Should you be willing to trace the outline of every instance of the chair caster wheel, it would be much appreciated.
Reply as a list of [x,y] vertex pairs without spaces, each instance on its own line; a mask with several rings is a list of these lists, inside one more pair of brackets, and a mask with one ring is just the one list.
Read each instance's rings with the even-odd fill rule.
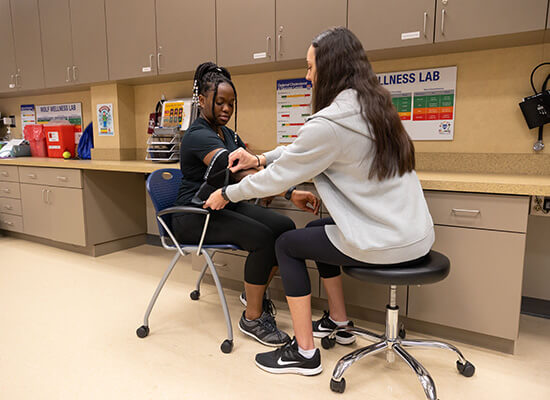
[[401,339],[405,339],[406,335],[406,331],[403,327],[401,330],[400,328],[398,335]]
[[343,378],[339,381],[337,381],[331,378],[330,385],[330,387],[333,392],[342,393],[345,391],[346,383],[345,379]]
[[466,377],[470,377],[474,375],[475,371],[475,368],[473,364],[472,364],[468,361],[467,360],[465,364],[460,363],[460,361],[457,361],[456,363],[459,373]]
[[190,293],[190,298],[193,300],[198,300],[200,296],[200,292],[197,290],[195,290]]
[[136,330],[136,333],[139,338],[144,338],[148,336],[149,332],[150,331],[148,326],[145,326],[143,325]]
[[336,340],[336,338],[331,338],[328,336],[326,336],[321,339],[321,344],[324,349],[329,349],[335,346]]
[[221,351],[226,354],[231,352],[233,347],[233,341],[228,339],[226,339],[221,345]]

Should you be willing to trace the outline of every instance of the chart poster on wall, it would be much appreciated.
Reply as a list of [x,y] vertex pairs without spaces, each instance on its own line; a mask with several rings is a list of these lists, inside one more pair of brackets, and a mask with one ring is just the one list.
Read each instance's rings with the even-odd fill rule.
[[299,79],[277,80],[277,143],[292,143],[298,136],[298,132],[312,112],[311,107],[312,86],[311,82],[303,78]]
[[392,101],[399,114],[405,128],[413,140],[453,140],[455,113],[457,66],[436,68],[377,74],[378,80],[392,95]]
[[104,104],[97,104],[96,108],[97,112],[98,136],[115,136],[113,118],[113,103],[106,103]]
[[81,103],[68,103],[66,104],[38,105],[36,111],[36,120],[38,124],[45,124],[53,120],[66,120],[75,126],[75,141],[78,142],[82,134],[82,118]]
[[24,131],[25,127],[25,126],[35,124],[36,122],[36,115],[35,108],[34,104],[31,104],[27,105],[20,105],[22,131]]

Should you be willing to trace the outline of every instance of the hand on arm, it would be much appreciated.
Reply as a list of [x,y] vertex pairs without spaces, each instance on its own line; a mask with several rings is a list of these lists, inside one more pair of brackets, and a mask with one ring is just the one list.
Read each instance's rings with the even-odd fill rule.
[[302,210],[308,212],[312,213],[316,215],[318,214],[321,203],[320,199],[310,192],[298,190],[294,190],[291,195],[290,201],[297,207]]
[[[265,157],[262,155],[258,156],[248,152],[243,148],[238,148],[229,155],[228,164],[232,173],[242,170],[256,169],[261,166],[265,165]],[[236,163],[233,167],[233,165],[236,161]]]

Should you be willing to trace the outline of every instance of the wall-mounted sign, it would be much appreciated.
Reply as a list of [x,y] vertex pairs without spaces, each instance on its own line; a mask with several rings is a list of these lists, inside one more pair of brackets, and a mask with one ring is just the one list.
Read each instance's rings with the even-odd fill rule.
[[110,102],[109,104],[97,104],[97,116],[98,136],[113,136],[115,135],[113,123],[113,106]]
[[299,79],[281,80],[277,80],[277,143],[291,143],[297,138],[299,129],[305,124],[306,118],[311,115],[311,102],[312,86],[311,82],[303,78]]

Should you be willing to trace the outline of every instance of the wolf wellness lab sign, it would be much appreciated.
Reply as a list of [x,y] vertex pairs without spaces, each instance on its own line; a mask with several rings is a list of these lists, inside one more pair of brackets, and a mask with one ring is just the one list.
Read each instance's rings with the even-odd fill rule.
[[455,109],[456,99],[456,88],[457,66],[449,67],[376,74],[380,84],[391,93],[393,103],[407,132],[413,140],[452,140],[454,132]]

